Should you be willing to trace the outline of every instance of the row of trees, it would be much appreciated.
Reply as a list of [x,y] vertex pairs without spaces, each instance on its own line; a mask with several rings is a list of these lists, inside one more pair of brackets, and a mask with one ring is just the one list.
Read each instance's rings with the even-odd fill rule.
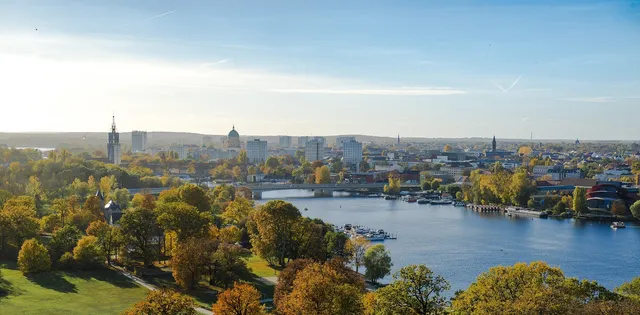
[[503,204],[523,206],[527,206],[530,197],[535,191],[535,184],[528,177],[526,170],[522,168],[518,169],[513,173],[503,168],[497,163],[493,171],[489,173],[484,173],[478,170],[472,172],[470,178],[471,184],[463,186],[463,192],[465,200],[477,204]]

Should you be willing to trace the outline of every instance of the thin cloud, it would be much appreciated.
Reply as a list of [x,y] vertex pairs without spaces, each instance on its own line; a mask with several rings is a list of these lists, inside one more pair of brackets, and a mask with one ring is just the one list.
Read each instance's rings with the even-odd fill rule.
[[523,123],[524,122],[526,122],[530,121],[530,117],[526,117],[522,118]]
[[208,67],[222,64],[226,63],[230,61],[229,59],[222,59],[215,62],[209,63],[205,63],[200,66],[204,67]]
[[145,19],[142,21],[148,21],[164,17],[165,16],[175,13],[175,11],[173,10],[152,16]]
[[612,97],[568,97],[566,98],[558,98],[561,100],[577,102],[598,103],[610,103],[615,102],[614,98]]
[[514,87],[516,86],[516,85],[522,77],[522,75],[521,75],[507,88],[505,88],[496,82],[492,80],[490,81],[504,92],[508,92],[509,91]]
[[437,96],[454,95],[465,94],[465,91],[452,89],[413,89],[402,88],[398,89],[273,89],[268,91],[279,93],[292,93],[315,94],[330,94],[353,95],[367,95],[390,96]]

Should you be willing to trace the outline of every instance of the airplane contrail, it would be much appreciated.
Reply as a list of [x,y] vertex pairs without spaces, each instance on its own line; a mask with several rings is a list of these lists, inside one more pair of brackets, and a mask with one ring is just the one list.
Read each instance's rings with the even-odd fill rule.
[[153,16],[152,16],[143,20],[143,21],[147,21],[163,17],[167,15],[169,15],[175,13],[175,12],[176,11],[172,10]]
[[521,74],[511,85],[507,88],[506,89],[496,82],[492,80],[490,81],[493,83],[504,92],[507,92],[513,88],[518,83],[522,76]]

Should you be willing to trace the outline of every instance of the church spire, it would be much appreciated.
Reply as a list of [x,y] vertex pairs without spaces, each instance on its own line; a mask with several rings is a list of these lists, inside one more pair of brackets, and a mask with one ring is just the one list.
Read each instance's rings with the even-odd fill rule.
[[116,131],[115,115],[113,113],[112,118],[112,123],[111,130],[112,128],[112,133],[115,133]]
[[496,152],[497,150],[497,143],[495,135],[493,136],[492,147],[492,152]]

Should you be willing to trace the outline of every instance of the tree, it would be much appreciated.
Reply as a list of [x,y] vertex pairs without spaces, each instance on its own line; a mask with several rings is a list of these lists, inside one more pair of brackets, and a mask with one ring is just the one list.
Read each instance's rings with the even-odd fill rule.
[[193,238],[185,240],[177,245],[172,252],[171,264],[173,277],[178,285],[184,289],[191,290],[198,282],[203,272],[203,266],[205,263],[206,255],[201,245],[201,241]]
[[329,259],[334,258],[340,258],[345,260],[350,259],[351,255],[349,243],[349,237],[345,233],[329,231],[325,235],[324,239],[327,247],[327,255]]
[[442,180],[436,178],[432,180],[430,184],[431,185],[431,189],[436,190],[439,188],[442,182]]
[[184,241],[188,238],[205,235],[213,219],[211,213],[207,212],[199,212],[195,207],[183,202],[173,202],[175,203],[162,204],[158,205],[156,211],[158,215],[157,221],[160,227],[168,231],[176,232],[178,242]]
[[249,284],[235,283],[232,289],[226,290],[219,295],[216,304],[213,305],[212,310],[214,314],[221,315],[265,315],[267,314],[264,306],[260,304],[261,295],[256,288]]
[[443,314],[446,306],[446,299],[442,294],[451,287],[443,277],[434,274],[430,269],[423,265],[411,265],[402,268],[393,275],[394,280],[391,284],[376,291],[377,299],[377,303],[382,310],[382,313],[397,314],[418,314],[422,315],[433,314]]
[[39,228],[39,224],[36,217],[35,204],[31,198],[23,196],[27,198],[15,198],[7,200],[0,211],[0,253],[5,254],[11,253],[14,258],[20,248],[25,240],[36,236]]
[[244,181],[246,177],[244,174],[243,169],[238,166],[234,166],[232,170],[233,175],[235,180],[238,181]]
[[246,220],[249,216],[254,210],[252,202],[245,198],[240,197],[229,203],[229,204],[221,216],[224,218],[226,223],[231,224],[235,224],[237,225]]
[[42,232],[51,233],[55,230],[61,228],[62,226],[62,222],[61,217],[60,215],[56,213],[57,214],[53,214],[45,216],[41,219],[40,227]]
[[124,210],[128,208],[129,204],[129,201],[130,197],[128,189],[124,188],[118,188],[113,191],[113,199],[120,207],[120,208]]
[[635,218],[638,219],[640,219],[640,201],[636,201],[630,208],[630,210]]
[[51,261],[45,246],[40,243],[35,239],[30,239],[23,243],[19,252],[18,259],[18,266],[21,272],[26,275],[29,274],[47,271],[51,268]]
[[340,314],[346,315],[353,314],[362,314],[363,310],[362,297],[364,291],[364,287],[351,283],[340,273],[335,270],[331,265],[327,264],[312,263],[296,274],[291,293],[284,297],[284,301],[280,303],[281,307],[277,310],[282,314],[286,315],[295,314],[310,314],[325,315]]
[[269,173],[273,173],[280,165],[280,164],[277,158],[273,156],[269,156],[265,162],[265,165],[268,169]]
[[54,262],[58,260],[64,253],[72,251],[82,236],[82,232],[78,228],[73,225],[67,225],[53,232],[49,246],[51,253],[51,257]]
[[388,182],[389,183],[384,186],[384,192],[388,194],[399,194],[401,189],[401,182],[400,178],[395,176],[391,173],[388,178]]
[[318,160],[317,161],[313,161],[310,166],[312,167],[310,168],[314,171],[318,168],[322,167],[323,165],[324,167],[324,163],[322,161]]
[[155,290],[150,292],[144,301],[138,303],[131,308],[125,311],[122,315],[196,315],[197,313],[194,307],[196,306],[195,301],[191,298],[173,291],[166,289],[159,290]]
[[108,199],[111,195],[112,190],[114,190],[117,186],[117,181],[115,177],[116,176],[105,176],[101,178],[100,177],[99,187],[103,194],[105,199]]
[[205,191],[200,187],[193,184],[185,184],[180,187],[178,191],[179,195],[181,201],[186,203],[197,208],[201,212],[207,212],[211,210],[211,205],[208,197]]
[[521,146],[518,151],[518,154],[522,156],[527,156],[531,155],[532,151],[532,148],[529,146]]
[[640,301],[640,276],[633,279],[629,282],[627,282],[623,284],[619,287],[615,289],[615,292],[624,296],[632,298],[637,300]]
[[336,160],[332,163],[331,164],[331,172],[336,173],[340,173],[344,167],[342,161],[338,160]]
[[300,211],[290,203],[279,200],[271,201],[256,210],[252,216],[255,227],[252,230],[251,243],[256,254],[268,261],[276,262],[283,267],[286,265],[286,259],[291,257],[293,245],[293,230],[294,226],[301,217]]
[[214,251],[213,254],[207,257],[207,265],[209,273],[209,283],[212,285],[219,285],[223,287],[228,287],[240,279],[241,276],[249,273],[246,262],[242,257],[246,257],[249,256],[249,252],[241,247],[231,244],[223,244],[218,245],[218,249]]
[[78,241],[77,246],[73,250],[73,255],[74,259],[82,268],[87,269],[92,269],[101,266],[104,262],[104,253],[101,251],[98,240],[95,236],[85,236]]
[[154,210],[156,207],[156,201],[154,196],[150,194],[135,194],[131,202],[131,206],[135,208],[140,208],[138,207],[144,208],[150,210]]
[[520,263],[508,267],[502,266],[494,267],[479,276],[476,281],[466,290],[455,297],[452,306],[454,312],[465,314],[469,313],[488,314],[567,314],[587,303],[594,300],[605,301],[615,299],[615,295],[605,289],[594,282],[584,281],[565,277],[561,269],[551,267],[542,262],[534,262],[530,264]]
[[90,236],[95,236],[101,251],[104,255],[108,264],[111,265],[111,256],[116,253],[121,241],[120,230],[119,228],[116,228],[102,221],[93,221],[86,230],[86,234]]
[[464,195],[462,191],[457,191],[459,192],[456,192],[455,196],[457,200],[462,200],[464,199]]
[[451,145],[447,144],[446,144],[443,149],[443,152],[451,152],[453,151],[453,147]]
[[153,245],[152,240],[154,236],[160,235],[156,221],[156,216],[154,211],[144,208],[136,208],[130,210],[124,214],[119,222],[122,230],[124,245],[129,246],[133,254],[142,258],[145,265],[151,265],[156,255],[156,251],[153,250],[152,245]]
[[325,184],[330,183],[331,179],[331,175],[329,167],[328,168],[325,164],[323,166],[316,169],[315,172],[315,183],[318,184]]
[[586,197],[586,189],[582,187],[577,187],[574,189],[573,198],[573,210],[577,212],[578,213],[584,213],[588,212]]
[[356,272],[359,272],[359,267],[364,266],[365,256],[367,249],[371,246],[371,242],[365,238],[359,237],[354,239],[350,239],[349,245],[350,247],[350,251],[352,255],[352,259],[351,260],[356,269]]
[[101,200],[95,196],[89,196],[85,201],[82,207],[79,211],[73,213],[72,222],[77,228],[81,230],[85,230],[91,222],[98,220],[105,220],[104,215],[101,208],[102,204]]
[[382,244],[378,244],[369,248],[366,252],[364,258],[364,265],[366,269],[365,274],[365,278],[369,280],[370,282],[375,283],[380,279],[384,277],[389,274],[392,266],[391,258],[389,253]]
[[242,236],[242,232],[237,226],[231,225],[230,225],[219,230],[219,238],[222,243],[229,244],[234,244],[240,241],[240,240]]
[[521,171],[515,173],[511,178],[511,182],[509,188],[509,193],[511,197],[511,202],[516,205],[522,206],[526,206],[529,199],[531,195],[535,190],[534,184],[529,180],[528,176],[525,172]]
[[424,191],[431,190],[432,186],[431,188],[431,183],[428,181],[426,180],[421,183],[421,189]]
[[370,170],[370,166],[368,162],[365,160],[363,160],[360,164],[360,172],[368,172]]
[[277,309],[282,309],[285,307],[286,299],[287,295],[289,295],[293,289],[293,284],[297,274],[308,266],[315,262],[311,259],[295,259],[287,264],[286,268],[283,269],[278,276],[278,280],[276,284],[274,295],[274,304]]
[[237,163],[241,165],[247,165],[249,161],[248,158],[246,150],[241,150],[238,155],[237,158]]
[[625,202],[621,200],[616,200],[612,203],[611,212],[616,215],[623,216],[627,215],[628,211]]

